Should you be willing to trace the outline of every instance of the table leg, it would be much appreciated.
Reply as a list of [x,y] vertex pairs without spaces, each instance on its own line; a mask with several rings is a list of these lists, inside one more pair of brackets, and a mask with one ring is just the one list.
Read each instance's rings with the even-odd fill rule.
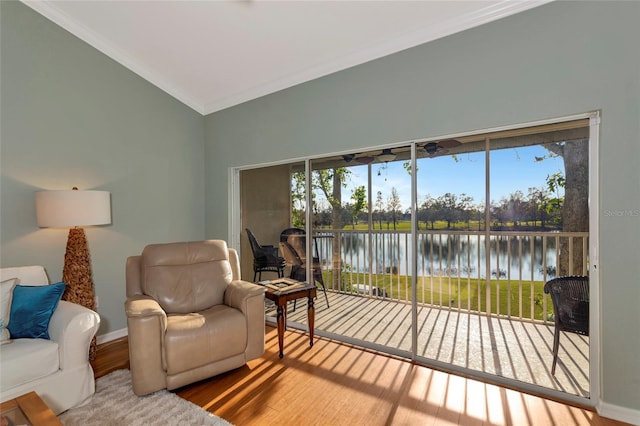
[[278,334],[279,352],[279,356],[282,360],[283,356],[284,332],[285,319],[284,316],[284,307],[280,304],[277,308],[277,328]]
[[313,341],[314,339],[314,325],[315,317],[314,300],[310,293],[308,299],[308,322],[310,341],[310,346],[312,347],[314,343]]

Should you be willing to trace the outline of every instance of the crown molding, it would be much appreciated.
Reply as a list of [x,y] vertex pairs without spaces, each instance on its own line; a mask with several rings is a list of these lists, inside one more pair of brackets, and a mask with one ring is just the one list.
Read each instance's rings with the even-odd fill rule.
[[505,0],[472,13],[458,16],[451,20],[443,22],[436,26],[431,26],[422,30],[410,32],[368,49],[361,50],[351,55],[341,57],[334,61],[320,64],[263,85],[257,86],[229,97],[209,101],[204,103],[204,115],[209,114],[227,108],[309,81],[343,70],[444,37],[516,14],[551,2],[556,0]]
[[204,115],[204,109],[202,104],[175,85],[170,82],[155,70],[139,62],[125,53],[90,29],[70,17],[66,14],[55,7],[54,2],[47,0],[20,0],[21,2],[78,38],[149,82],[194,110]]

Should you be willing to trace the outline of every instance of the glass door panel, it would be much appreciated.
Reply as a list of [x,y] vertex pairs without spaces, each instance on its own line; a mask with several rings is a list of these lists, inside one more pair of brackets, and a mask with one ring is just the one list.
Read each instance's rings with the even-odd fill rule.
[[418,279],[417,283],[418,319],[418,338],[416,355],[444,362],[453,362],[463,367],[471,366],[473,357],[471,349],[459,350],[467,346],[450,340],[456,336],[456,329],[447,321],[439,321],[438,318],[449,317],[456,320],[460,312],[479,312],[484,306],[484,246],[486,183],[485,141],[462,143],[456,140],[427,143],[421,148],[417,162],[418,223],[417,244]]
[[[488,311],[498,319],[507,318],[522,331],[535,327],[526,324],[548,325],[549,329],[536,337],[529,347],[524,347],[511,330],[505,334],[504,352],[519,354],[532,365],[541,364],[550,369],[552,353],[538,350],[553,339],[554,311],[551,299],[544,291],[544,284],[553,278],[569,275],[587,275],[589,226],[588,149],[588,128],[529,135],[523,137],[491,140],[490,163],[491,201],[490,228],[488,249],[489,255],[490,284],[487,288]],[[589,337],[564,332],[561,337],[562,368],[557,368],[554,375],[536,374],[528,369],[511,369],[505,356],[495,358],[499,361],[486,372],[544,386],[554,387],[579,396],[589,397]],[[568,136],[576,139],[564,140]]]
[[412,276],[414,255],[412,251],[412,233],[411,199],[412,194],[411,161],[411,146],[403,146],[383,151],[377,155],[377,161],[371,164],[371,187],[372,213],[370,241],[372,255],[371,274],[371,284],[365,289],[376,298],[374,324],[369,338],[374,342],[384,346],[393,351],[412,352],[412,328],[411,324],[413,296]]

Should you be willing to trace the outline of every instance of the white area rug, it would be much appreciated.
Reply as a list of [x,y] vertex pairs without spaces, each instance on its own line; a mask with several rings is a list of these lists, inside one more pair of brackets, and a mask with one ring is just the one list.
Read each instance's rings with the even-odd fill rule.
[[59,420],[65,425],[100,426],[104,425],[115,426],[179,425],[202,425],[231,426],[228,422],[210,413],[198,406],[166,390],[159,391],[139,398],[133,393],[130,374],[129,370],[124,369],[115,371],[96,380],[96,393],[88,404],[67,411],[59,416]]

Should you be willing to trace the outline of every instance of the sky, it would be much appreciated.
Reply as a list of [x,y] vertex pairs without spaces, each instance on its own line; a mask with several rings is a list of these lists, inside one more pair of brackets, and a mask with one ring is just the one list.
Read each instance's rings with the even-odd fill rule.
[[[485,198],[485,161],[484,152],[458,155],[456,160],[450,155],[422,159],[418,160],[418,204],[422,203],[428,194],[435,198],[449,192],[459,195],[463,193],[473,197],[475,204],[483,203]],[[546,187],[546,176],[559,172],[565,175],[562,157],[547,158],[542,161],[535,161],[535,157],[549,156],[549,152],[540,145],[491,151],[491,199],[497,201],[520,189],[526,196],[529,187]],[[402,203],[402,211],[410,207],[411,185],[410,177],[403,165],[403,160],[384,164],[376,163],[372,165],[372,199],[375,204],[377,191],[381,191],[385,204],[391,193],[391,188],[396,188]],[[352,172],[346,189],[343,189],[343,202],[349,201],[353,188],[362,185],[367,186],[367,166],[349,167]]]

